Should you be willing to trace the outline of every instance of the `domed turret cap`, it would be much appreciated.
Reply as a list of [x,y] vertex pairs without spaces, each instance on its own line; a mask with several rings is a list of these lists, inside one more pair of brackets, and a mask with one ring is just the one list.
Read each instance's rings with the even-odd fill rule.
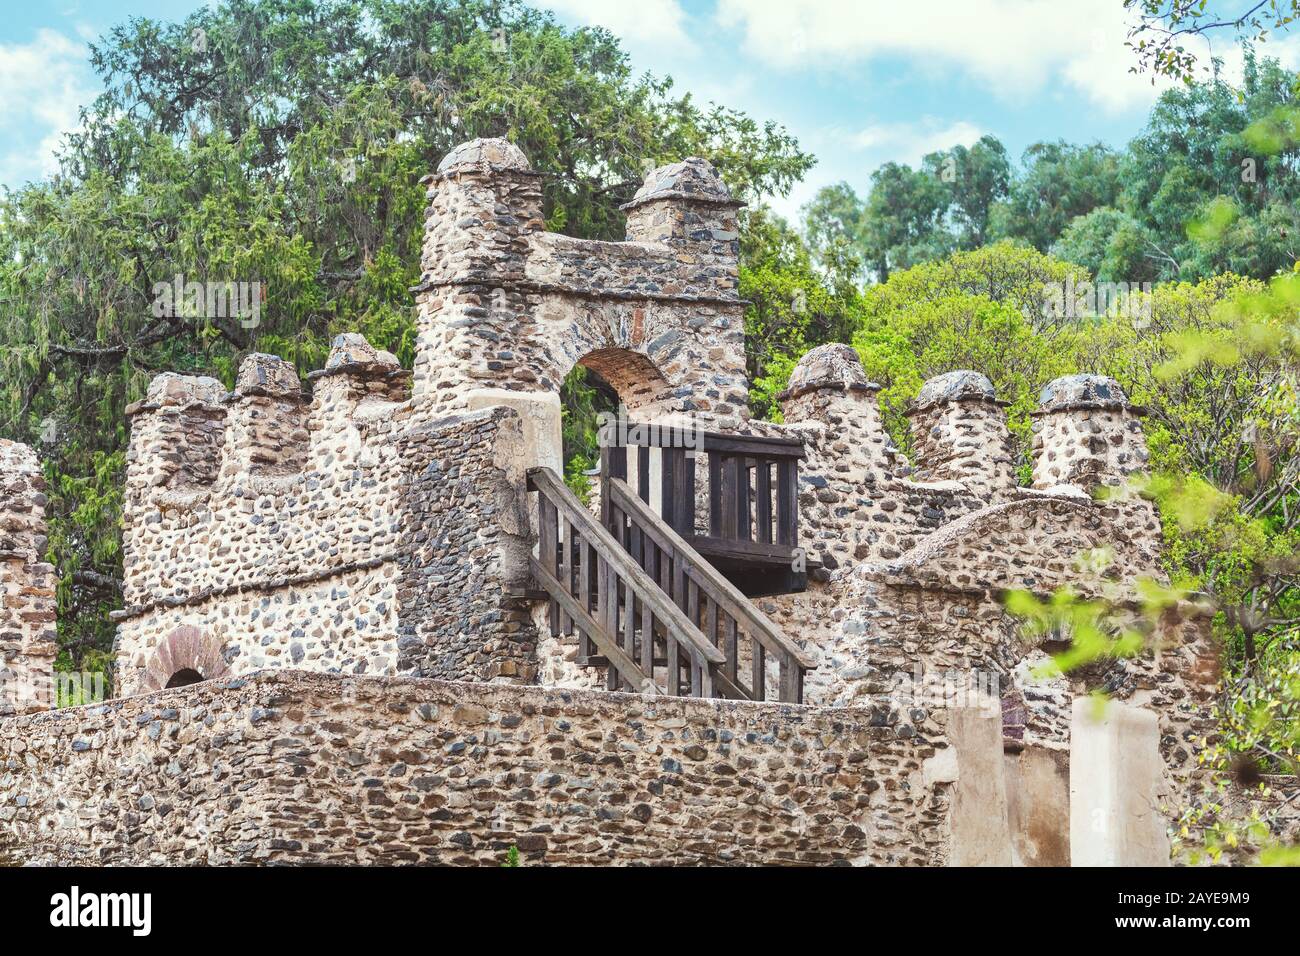
[[743,204],[735,201],[712,165],[704,158],[692,157],[679,162],[660,167],[650,173],[631,201],[620,208],[629,209],[653,201],[665,199],[678,199],[738,206]]
[[792,372],[787,389],[778,398],[783,401],[819,389],[858,390],[878,390],[880,386],[868,380],[858,355],[852,347],[842,343],[831,343],[813,348],[801,358]]
[[1038,414],[1081,409],[1132,409],[1140,413],[1140,409],[1133,408],[1120,384],[1110,377],[1093,374],[1076,374],[1057,378],[1046,385],[1040,393]]
[[996,394],[992,383],[984,374],[971,370],[955,370],[931,378],[924,383],[913,406],[913,410],[919,410],[943,403],[974,400],[992,402],[996,402]]
[[475,139],[454,147],[441,161],[437,170],[439,174],[448,174],[470,169],[501,169],[531,172],[531,166],[521,149],[503,137]]

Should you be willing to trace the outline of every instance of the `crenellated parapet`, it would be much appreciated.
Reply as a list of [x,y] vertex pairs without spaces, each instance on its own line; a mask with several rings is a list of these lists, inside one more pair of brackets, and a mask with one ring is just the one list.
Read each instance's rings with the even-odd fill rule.
[[[204,670],[237,673],[260,667],[287,666],[351,673],[423,672],[436,659],[441,673],[515,679],[528,672],[529,629],[507,605],[506,585],[525,558],[512,542],[528,531],[501,519],[523,482],[522,427],[517,412],[502,407],[434,420],[414,414],[406,394],[410,378],[392,354],[375,349],[359,334],[337,336],[325,368],[308,376],[309,393],[292,364],[272,355],[252,354],[241,364],[233,392],[227,393],[212,379],[159,375],[133,413],[124,538],[124,609],[117,613],[120,681],[125,692],[159,684],[180,658],[173,647],[189,648]],[[489,593],[476,606],[488,623],[470,639],[471,622],[459,615],[446,616],[445,592],[414,574],[408,557],[416,548],[440,563],[439,581],[451,583],[470,568]],[[453,502],[463,500],[468,488],[481,492],[502,512],[489,519]],[[451,483],[432,496],[421,490],[432,469]],[[473,669],[452,665],[466,656],[479,662]],[[498,461],[507,449],[518,461]]]
[[53,706],[53,667],[57,649],[55,581],[54,567],[44,560],[47,546],[45,485],[37,453],[25,445],[0,439],[0,717],[45,710]]

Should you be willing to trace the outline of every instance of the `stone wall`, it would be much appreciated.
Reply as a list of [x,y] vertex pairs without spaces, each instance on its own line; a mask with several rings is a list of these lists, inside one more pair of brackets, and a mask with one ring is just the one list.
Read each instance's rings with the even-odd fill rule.
[[37,711],[53,706],[53,663],[57,651],[55,581],[54,569],[44,558],[47,543],[45,523],[45,487],[38,457],[29,447],[0,438],[0,716]]
[[0,862],[153,864],[318,863],[363,864],[440,863],[496,864],[516,845],[525,864],[942,864],[947,855],[949,794],[957,762],[944,755],[942,742],[900,735],[874,721],[870,709],[836,709],[676,699],[524,687],[273,671],[0,722]]
[[[528,541],[521,421],[513,410],[499,406],[437,419],[403,398],[405,377],[392,357],[371,348],[360,336],[339,336],[307,402],[295,368],[274,356],[252,355],[241,366],[238,388],[227,396],[215,381],[164,374],[154,381],[145,400],[135,407],[127,478],[124,610],[118,613],[118,686],[123,693],[166,686],[169,669],[183,663],[205,676],[274,667],[295,667],[343,673],[424,674],[461,678],[531,679],[534,636],[526,615],[511,604],[507,593],[526,576]],[[187,651],[160,655],[168,640],[192,629],[199,637],[180,641]]]

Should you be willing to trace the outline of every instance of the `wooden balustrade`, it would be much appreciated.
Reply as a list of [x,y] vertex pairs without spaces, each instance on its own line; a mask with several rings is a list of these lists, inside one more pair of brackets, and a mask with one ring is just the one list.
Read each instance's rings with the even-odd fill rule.
[[607,527],[649,574],[656,579],[709,642],[721,649],[725,657],[722,674],[748,700],[768,699],[767,664],[773,662],[778,676],[773,696],[781,702],[802,703],[804,672],[814,666],[810,658],[749,600],[745,595],[635,494],[622,479],[613,478],[608,482]]
[[[553,634],[578,634],[580,664],[605,667],[609,690],[624,689],[646,694],[740,697],[744,696],[724,677],[724,653],[711,644],[656,581],[598,521],[549,468],[534,468],[528,474],[529,490],[538,492],[539,526],[539,553],[531,560],[534,576],[550,597],[550,621]],[[655,679],[656,668],[664,674],[662,686]]]
[[[682,537],[632,492],[623,479],[610,479],[602,504],[606,525],[595,519],[552,470],[537,467],[529,472],[529,489],[538,493],[539,549],[531,564],[535,578],[548,595],[551,633],[578,635],[580,664],[606,668],[607,687],[649,694],[802,702],[804,672],[812,666],[811,660]],[[777,674],[774,688],[768,686],[769,662]]]
[[[807,563],[798,545],[798,461],[805,456],[802,442],[796,439],[757,437],[631,425],[613,435],[625,443],[603,446],[601,465],[602,487],[612,479],[629,480],[629,465],[635,467],[635,485],[643,502],[651,502],[651,448],[659,450],[659,506],[661,518],[696,551],[704,555],[747,595],[796,592],[806,588]],[[696,474],[698,460],[705,460],[708,470],[702,478]],[[602,522],[608,524],[608,515],[602,504]],[[707,487],[707,496],[698,494],[699,487]]]

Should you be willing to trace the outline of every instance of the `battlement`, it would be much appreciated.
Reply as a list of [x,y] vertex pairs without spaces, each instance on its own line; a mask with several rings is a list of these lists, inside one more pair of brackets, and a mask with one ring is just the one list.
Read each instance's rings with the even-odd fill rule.
[[[510,539],[528,534],[506,504],[522,473],[522,426],[516,412],[499,407],[435,419],[418,415],[405,395],[409,379],[393,355],[373,348],[359,334],[336,337],[326,367],[309,375],[310,397],[292,364],[272,355],[248,355],[229,394],[215,380],[164,374],[154,380],[144,400],[133,407],[124,522],[124,610],[118,613],[120,677],[125,690],[147,689],[186,669],[203,674],[268,666],[303,666],[332,671],[383,673],[420,670],[428,640],[441,636],[442,672],[459,677],[476,657],[485,667],[512,650],[483,655],[483,641],[494,633],[520,630],[519,616],[503,610],[505,585],[521,559]],[[469,622],[424,603],[440,594],[413,585],[451,551],[455,558],[439,573],[445,583],[491,577],[499,586],[485,589],[483,613],[496,619],[474,638],[474,651],[456,643]],[[486,524],[475,503],[449,509],[445,496],[467,490],[456,479],[430,493],[421,482],[436,466],[486,494],[495,517]]]
[[368,440],[387,431],[381,424],[409,411],[406,393],[409,377],[392,354],[375,350],[361,335],[347,334],[335,338],[326,367],[307,376],[314,387],[308,397],[294,365],[274,355],[250,354],[240,366],[234,391],[227,393],[216,379],[164,373],[153,380],[144,399],[126,408],[132,424],[127,481],[129,511],[154,506],[168,513],[214,507],[214,496],[242,496],[252,487],[271,497],[295,493],[294,486],[312,475],[324,479],[360,457]]

